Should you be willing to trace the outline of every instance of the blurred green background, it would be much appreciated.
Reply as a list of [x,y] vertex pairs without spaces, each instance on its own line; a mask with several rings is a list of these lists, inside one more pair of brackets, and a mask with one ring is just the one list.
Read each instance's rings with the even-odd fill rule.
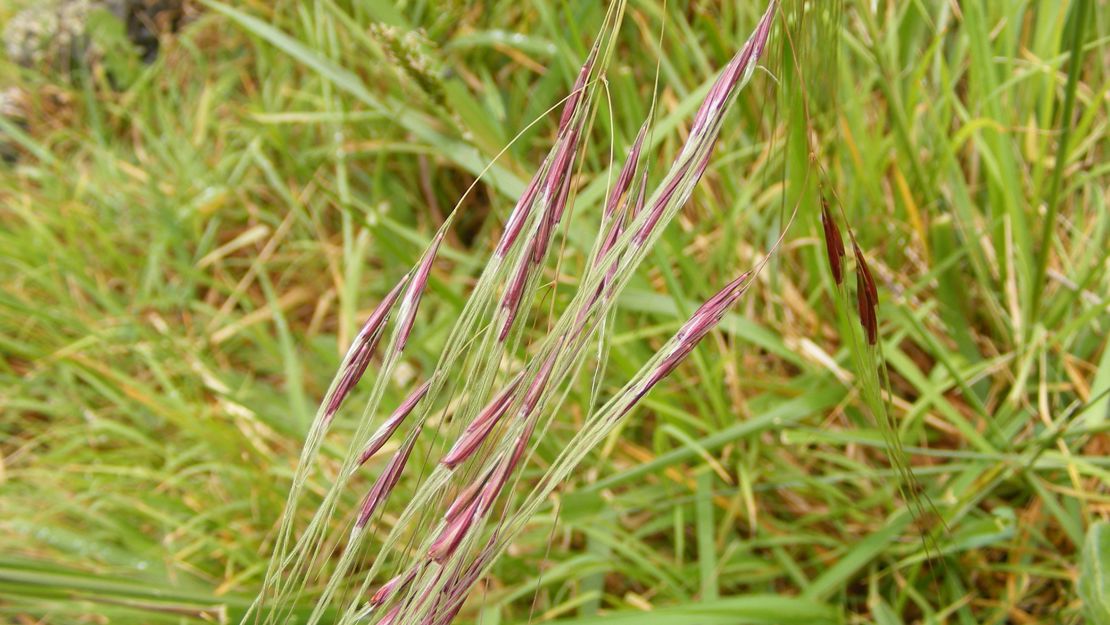
[[[1110,618],[1110,502],[1108,237],[1110,12],[1106,1],[910,2],[847,0],[783,4],[768,56],[728,119],[706,178],[620,301],[603,386],[615,390],[662,344],[694,306],[764,254],[799,207],[783,247],[738,309],[581,469],[558,495],[558,511],[539,516],[459,616],[462,622],[689,623],[1103,623]],[[11,46],[0,68],[0,149],[0,613],[13,623],[234,623],[259,584],[306,426],[363,316],[416,260],[443,217],[488,162],[521,133],[465,202],[437,266],[393,400],[434,360],[517,195],[551,143],[558,112],[607,6],[595,0],[304,0],[155,6],[148,14],[87,10],[48,38],[21,37],[39,56],[22,68]],[[648,160],[657,175],[677,152],[700,97],[765,8],[753,0],[631,0],[586,157],[565,254],[588,253],[610,162],[620,160],[650,108],[658,68],[658,139]],[[880,283],[882,348],[890,371],[890,404],[911,464],[936,512],[914,522],[877,426],[859,398],[846,337],[854,320],[838,317],[818,223],[817,182],[838,199]],[[548,437],[552,455],[584,416],[590,388],[580,383]],[[559,308],[577,277],[552,271],[545,304]],[[0,22],[10,24],[31,2],[0,5]]]

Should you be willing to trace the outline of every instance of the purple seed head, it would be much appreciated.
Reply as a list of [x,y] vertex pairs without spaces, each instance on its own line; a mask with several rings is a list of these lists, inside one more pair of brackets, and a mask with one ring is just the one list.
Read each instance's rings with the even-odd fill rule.
[[750,75],[764,50],[769,36],[777,1],[772,0],[752,35],[745,44],[730,61],[710,90],[698,111],[691,129],[691,137],[697,137],[717,119],[718,115],[739,84]]
[[571,93],[568,97],[560,120],[559,127],[560,133],[566,128],[577,110],[585,90],[585,87],[594,64],[596,60],[599,49],[600,40],[598,40],[593,47],[581,69],[572,88]]
[[385,603],[397,590],[402,590],[410,584],[417,574],[417,569],[413,568],[408,573],[398,574],[378,589],[369,601],[370,605],[376,607]]
[[367,494],[362,503],[355,525],[356,529],[363,529],[373,514],[388,497],[398,482],[414,445],[415,437],[400,448],[394,455]]
[[381,621],[378,622],[378,625],[393,625],[397,618],[400,612],[402,605],[397,605],[388,612],[385,617],[383,617]]
[[467,509],[473,502],[490,476],[488,472],[485,476],[474,481],[458,494],[455,499],[444,514],[445,521],[450,521],[456,517],[463,511]]
[[423,383],[409,395],[371,437],[366,447],[357,460],[357,465],[360,466],[370,459],[388,440],[400,425],[426,395],[430,386],[430,380]]
[[513,276],[508,284],[502,297],[501,306],[507,313],[498,335],[498,341],[503,342],[508,335],[519,311],[522,296],[532,265],[530,257],[530,253],[526,252],[520,259]]
[[524,225],[536,198],[543,176],[544,170],[542,169],[535,174],[516,204],[506,224],[504,232],[496,250],[497,256],[503,258],[516,240]]
[[443,591],[437,599],[431,614],[423,621],[421,625],[449,625],[463,606],[467,593],[477,580],[484,568],[492,558],[497,544],[497,537],[496,533],[489,538],[486,544],[465,570],[456,570],[446,581],[443,587]]
[[475,519],[478,515],[478,501],[474,500],[457,513],[445,524],[444,528],[429,548],[428,557],[433,561],[442,562],[453,554],[472,526]]
[[822,206],[821,220],[829,263],[835,282],[839,287],[843,282],[843,262],[845,255],[845,250],[842,238],[838,227],[830,212],[826,199],[822,196],[821,200]]
[[641,182],[636,201],[633,205],[633,207],[629,214],[628,219],[629,224],[642,211],[646,202],[647,180],[647,172],[645,171],[641,176]]
[[570,174],[574,159],[577,153],[578,139],[579,135],[577,130],[572,129],[560,138],[561,142],[557,149],[545,183],[545,193],[553,198],[566,181]]
[[644,223],[634,238],[634,243],[638,246],[643,244],[650,235],[662,217],[669,202],[676,192],[685,174],[685,170],[679,170],[666,184],[658,197],[649,210],[650,211]]
[[453,469],[466,460],[479,448],[499,421],[505,414],[512,403],[512,398],[522,378],[522,374],[516,376],[513,381],[494,398],[474,419],[465,429],[446,456],[441,460],[441,464],[449,468]]
[[536,423],[536,419],[529,419],[526,423],[524,429],[518,437],[511,454],[497,465],[489,479],[484,482],[478,498],[478,514],[485,514],[492,506],[503,489],[522,457],[532,434]]
[[604,238],[595,256],[592,265],[596,268],[600,263],[603,258],[613,247],[624,230],[622,220],[615,220],[609,225]]
[[559,224],[568,204],[569,195],[572,188],[572,177],[568,174],[564,178],[553,203],[551,212],[553,224]]
[[877,291],[874,279],[864,256],[857,244],[853,242],[854,252],[857,262],[857,303],[861,324],[865,332],[867,340],[870,345],[876,345],[878,334],[877,311],[878,300]]
[[720,322],[726,312],[746,290],[749,285],[750,272],[746,272],[729,283],[697,309],[675,335],[671,350],[651,372],[648,376],[633,389],[625,400],[625,405],[615,418],[619,418],[628,412],[649,391],[660,381],[668,375],[685,359],[703,337]]
[[423,293],[430,275],[431,269],[446,231],[442,228],[436,235],[417,268],[412,281],[408,288],[402,301],[402,310],[404,314],[400,322],[398,338],[398,351],[403,350],[406,345],[411,332]]
[[646,121],[641,127],[611,192],[610,197],[605,209],[605,216],[609,217],[614,213],[619,203],[620,198],[626,193],[635,175],[638,165],[639,157],[648,126]]
[[359,382],[367,367],[382,334],[382,330],[407,278],[407,276],[397,283],[367,318],[348,351],[346,359],[347,363],[340,381],[327,404],[324,415],[325,423],[331,420],[344,400]]
[[682,343],[696,343],[723,318],[724,314],[746,289],[750,272],[745,272],[727,285],[698,308],[680,329],[676,336]]
[[563,340],[561,337],[558,343],[542,365],[536,376],[532,381],[524,397],[520,411],[522,415],[526,415],[530,414],[540,400],[545,389],[553,367],[562,347]]
[[542,263],[546,255],[547,251],[555,225],[553,212],[549,210],[548,212],[540,217],[540,222],[535,234],[530,242],[531,262],[537,265]]

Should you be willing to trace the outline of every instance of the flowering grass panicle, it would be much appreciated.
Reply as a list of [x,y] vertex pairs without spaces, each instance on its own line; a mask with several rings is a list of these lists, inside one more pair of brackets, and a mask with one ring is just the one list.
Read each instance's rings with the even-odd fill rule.
[[[649,194],[647,171],[640,168],[651,119],[643,123],[613,184],[597,211],[601,225],[570,304],[548,321],[548,333],[528,342],[519,321],[530,308],[566,214],[575,209],[575,164],[580,158],[625,8],[624,0],[612,3],[600,34],[579,71],[563,108],[553,146],[512,209],[496,247],[452,329],[438,363],[382,423],[373,426],[390,374],[410,339],[419,332],[417,315],[434,263],[456,212],[451,213],[409,275],[385,300],[353,347],[353,365],[340,369],[340,397],[328,396],[324,412],[332,419],[363,373],[395,303],[399,310],[382,363],[340,473],[294,544],[290,511],[298,507],[299,487],[292,492],[266,586],[253,611],[255,619],[274,624],[308,578],[328,579],[309,621],[313,625],[337,608],[341,625],[358,622],[448,624],[461,609],[470,589],[546,496],[582,458],[642,397],[685,358],[751,284],[747,272],[704,303],[632,381],[591,416],[521,504],[512,497],[535,448],[585,364],[589,351],[616,299],[667,224],[687,201],[709,164],[725,114],[766,48],[776,5],[772,0],[750,37],[716,78],[693,120],[690,132],[656,190]],[[416,450],[426,457],[447,446],[439,461],[417,471],[415,490],[389,526],[380,528],[373,520],[387,507]],[[345,514],[340,506],[361,480],[359,466],[377,474],[356,509]],[[381,467],[374,459],[387,442],[398,435],[401,441]],[[316,456],[319,436],[302,458],[301,485]],[[525,365],[512,364],[511,353],[530,352]],[[335,525],[346,518],[352,530],[344,538]],[[362,567],[355,564],[372,548],[377,552]],[[318,557],[338,548],[338,560]],[[380,575],[391,580],[370,592]],[[503,382],[505,369],[518,371]]]

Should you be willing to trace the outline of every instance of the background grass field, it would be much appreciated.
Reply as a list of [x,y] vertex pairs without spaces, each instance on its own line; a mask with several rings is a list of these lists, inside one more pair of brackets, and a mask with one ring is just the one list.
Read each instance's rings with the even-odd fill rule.
[[[619,388],[707,295],[766,253],[796,205],[800,212],[779,253],[741,305],[587,462],[494,570],[460,618],[488,624],[555,620],[570,623],[1096,623],[1110,556],[1096,529],[1110,517],[1110,352],[1109,12],[1106,1],[878,2],[847,0],[806,14],[819,28],[790,21],[802,15],[791,2],[780,17],[773,52],[729,117],[706,178],[620,301],[603,387]],[[364,315],[416,260],[443,217],[490,159],[521,133],[468,199],[437,265],[393,400],[433,361],[513,202],[551,141],[558,113],[544,113],[566,95],[605,8],[595,0],[363,1],[213,2],[122,90],[2,67],[0,77],[29,91],[31,118],[26,130],[0,121],[24,154],[0,173],[0,619],[17,623],[141,623],[236,622],[260,582],[307,422]],[[764,9],[749,0],[631,0],[583,169],[585,181],[565,242],[568,254],[588,253],[611,159],[619,162],[649,109],[658,62],[659,108],[651,171],[660,172],[677,150],[699,99]],[[914,523],[874,418],[860,399],[848,343],[856,319],[838,315],[818,221],[817,182],[842,206],[879,280],[881,345],[890,371],[890,402],[909,461],[937,513]],[[581,421],[591,389],[583,383],[544,441],[552,457]],[[559,308],[577,277],[551,273],[543,305]],[[1087,548],[1087,617],[1076,584]]]

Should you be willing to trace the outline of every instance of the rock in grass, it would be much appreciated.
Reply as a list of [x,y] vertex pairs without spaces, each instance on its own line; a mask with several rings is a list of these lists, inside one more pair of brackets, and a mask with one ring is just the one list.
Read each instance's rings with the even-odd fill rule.
[[40,70],[68,73],[75,67],[84,64],[95,67],[105,55],[104,43],[95,31],[97,16],[106,14],[115,18],[125,28],[126,38],[144,60],[149,62],[157,56],[159,38],[162,34],[175,31],[181,24],[186,10],[185,0],[61,0],[54,2],[34,5],[17,14],[5,27],[3,36],[5,52],[12,61],[22,66]]
[[[13,126],[25,131],[27,127],[27,96],[24,91],[16,87],[0,90],[0,117]],[[19,157],[19,148],[13,139],[7,136],[4,130],[0,127],[0,162],[11,164],[17,161]]]

